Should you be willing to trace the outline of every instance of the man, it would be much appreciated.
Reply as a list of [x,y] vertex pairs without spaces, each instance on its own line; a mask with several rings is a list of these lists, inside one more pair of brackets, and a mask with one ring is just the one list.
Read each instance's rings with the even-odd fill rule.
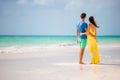
[[77,25],[76,34],[76,39],[78,44],[79,41],[80,47],[80,53],[79,60],[79,64],[84,64],[82,61],[83,56],[86,45],[87,39],[87,35],[84,35],[80,36],[80,33],[85,33],[87,29],[88,26],[86,22],[85,21],[86,17],[86,13],[82,13],[80,16],[81,20]]

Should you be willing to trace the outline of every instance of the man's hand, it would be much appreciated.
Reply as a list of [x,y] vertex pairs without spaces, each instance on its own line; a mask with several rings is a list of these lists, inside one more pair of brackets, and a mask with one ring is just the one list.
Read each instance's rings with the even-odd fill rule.
[[76,40],[77,44],[78,42],[78,37]]

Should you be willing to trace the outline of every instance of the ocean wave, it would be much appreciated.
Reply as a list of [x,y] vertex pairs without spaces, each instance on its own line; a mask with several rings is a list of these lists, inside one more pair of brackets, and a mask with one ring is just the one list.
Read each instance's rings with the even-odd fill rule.
[[[29,46],[14,46],[0,47],[0,53],[34,53],[43,51],[48,50],[53,50],[66,49],[70,49],[68,48],[74,49],[78,49],[79,47],[79,45],[78,44],[68,43],[60,43],[62,44],[58,44],[46,45],[35,45],[31,46],[33,45]],[[99,44],[99,50],[100,48],[109,49],[113,48],[120,49],[120,45],[118,44]],[[87,47],[88,49],[88,46]]]
[[26,53],[24,52],[28,53],[33,52],[37,52],[41,50],[46,50],[50,49],[48,50],[53,49],[57,49],[71,46],[77,46],[75,44],[67,43],[61,43],[63,44],[59,44],[45,45],[40,45],[26,46],[10,46],[4,47],[0,47],[0,53],[24,53],[22,52]]

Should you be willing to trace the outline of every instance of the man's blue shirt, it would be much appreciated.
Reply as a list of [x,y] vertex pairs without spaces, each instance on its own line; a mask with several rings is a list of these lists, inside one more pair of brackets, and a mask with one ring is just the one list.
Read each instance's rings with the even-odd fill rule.
[[85,30],[88,26],[86,22],[82,21],[78,22],[80,23],[77,23],[78,35],[79,38],[83,39],[87,39],[87,35],[84,35],[80,36],[80,33],[83,33],[87,31]]

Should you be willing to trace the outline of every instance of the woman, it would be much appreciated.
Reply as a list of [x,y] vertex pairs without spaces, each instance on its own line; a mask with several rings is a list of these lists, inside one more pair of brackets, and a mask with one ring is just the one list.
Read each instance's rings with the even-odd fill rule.
[[86,33],[80,33],[80,35],[88,34],[87,35],[87,40],[90,53],[91,59],[91,64],[98,64],[100,62],[100,58],[99,54],[97,41],[96,38],[96,28],[98,28],[98,27],[95,21],[93,16],[90,16],[89,18],[89,22],[90,22]]

